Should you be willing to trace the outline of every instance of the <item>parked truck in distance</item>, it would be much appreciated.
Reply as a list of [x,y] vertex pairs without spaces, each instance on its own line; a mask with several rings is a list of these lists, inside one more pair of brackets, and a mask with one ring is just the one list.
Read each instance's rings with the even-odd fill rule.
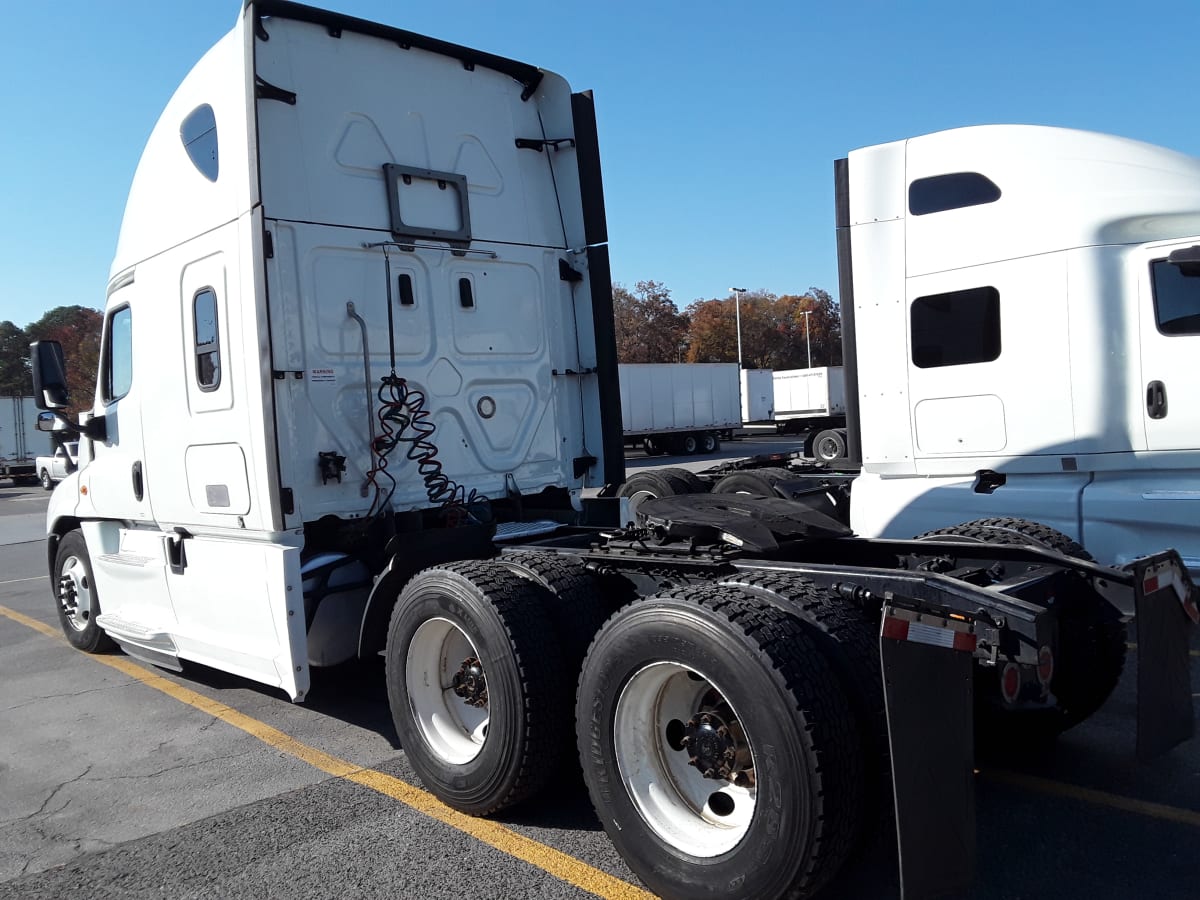
[[788,370],[773,371],[774,408],[774,420],[780,433],[808,432],[804,450],[807,455],[828,462],[844,458],[846,454],[846,401],[844,369],[841,365]]
[[13,397],[0,397],[0,479],[9,479],[14,484],[32,484],[37,482],[36,453],[47,445],[48,441],[37,429],[38,408],[33,397]]
[[742,425],[738,369],[736,364],[623,364],[619,365],[621,415],[625,443],[632,445],[641,444],[649,456],[671,453],[685,455],[713,453],[719,449],[722,438],[730,435]]
[[[49,497],[46,546],[52,598],[67,641],[87,653],[116,648],[166,669],[193,661],[263,683],[303,702],[315,668],[382,656],[389,709],[406,759],[427,789],[458,811],[491,816],[581,773],[599,821],[634,873],[663,898],[812,896],[894,820],[906,900],[962,890],[974,874],[973,723],[1009,741],[1041,743],[1091,716],[1118,683],[1126,650],[1124,607],[1140,616],[1138,755],[1148,759],[1190,737],[1193,726],[1187,633],[1194,589],[1174,550],[1151,552],[1118,568],[1095,564],[1067,537],[1029,520],[977,522],[918,540],[864,540],[815,504],[745,489],[647,499],[585,496],[585,488],[624,481],[623,433],[594,101],[552,73],[510,59],[283,0],[250,0],[228,33],[191,70],[161,113],[134,175],[106,293],[101,358],[91,410],[71,424],[61,345],[43,340],[30,348],[36,401],[79,435],[81,464]],[[839,162],[839,228],[850,204],[869,217],[894,159],[875,172],[870,148]],[[962,172],[952,139],[940,157],[942,172]],[[740,421],[735,370],[731,423]]]

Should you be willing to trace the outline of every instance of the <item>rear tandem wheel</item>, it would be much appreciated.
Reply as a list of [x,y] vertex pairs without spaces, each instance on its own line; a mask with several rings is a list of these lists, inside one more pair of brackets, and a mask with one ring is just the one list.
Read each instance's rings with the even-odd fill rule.
[[488,815],[535,795],[558,773],[570,741],[570,687],[574,680],[564,670],[557,639],[544,610],[553,601],[546,588],[493,561],[469,561],[436,566],[418,573],[403,587],[392,614],[385,651],[388,698],[394,723],[407,757],[427,788],[450,807],[475,815]]
[[[976,723],[981,739],[1005,744],[1042,743],[1087,719],[1102,706],[1119,682],[1125,662],[1127,633],[1118,613],[1081,578],[1074,589],[1058,596],[1059,630],[1050,689],[1056,701],[1052,708],[1010,708],[1003,701],[1000,683],[1002,667],[976,667]],[[1043,524],[1012,517],[991,517],[925,533],[916,539],[959,536],[972,542],[1003,544],[1032,543],[1085,561],[1094,559],[1083,547],[1068,536]]]
[[691,586],[635,601],[609,620],[591,647],[580,679],[576,716],[581,763],[595,811],[624,860],[653,891],[666,898],[808,896],[828,881],[850,853],[862,811],[863,758],[857,720],[829,663],[797,621],[771,604],[735,589]]

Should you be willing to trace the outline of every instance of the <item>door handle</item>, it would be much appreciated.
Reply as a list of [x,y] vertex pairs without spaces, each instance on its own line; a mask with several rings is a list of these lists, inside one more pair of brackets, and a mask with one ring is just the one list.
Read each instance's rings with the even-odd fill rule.
[[144,494],[144,488],[143,469],[141,460],[133,463],[131,472],[134,497],[138,502],[142,501]]
[[1166,417],[1168,408],[1165,384],[1161,381],[1155,380],[1148,384],[1146,392],[1146,404],[1149,417],[1153,419],[1161,419]]

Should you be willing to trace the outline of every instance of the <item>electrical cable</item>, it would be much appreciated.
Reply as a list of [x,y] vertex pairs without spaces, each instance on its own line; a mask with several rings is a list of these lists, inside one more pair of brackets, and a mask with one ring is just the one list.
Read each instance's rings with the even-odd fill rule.
[[[377,394],[379,405],[377,413],[380,428],[370,447],[376,463],[367,474],[367,482],[376,490],[368,516],[375,517],[388,510],[398,482],[388,469],[390,455],[400,444],[407,444],[406,458],[415,462],[430,503],[444,510],[450,525],[481,521],[486,515],[487,499],[474,489],[468,490],[445,474],[438,456],[439,448],[432,440],[436,427],[426,406],[426,395],[397,374],[396,369],[391,267],[388,248],[384,246],[387,291],[390,373],[382,378]],[[381,475],[391,483],[385,487],[378,480]]]

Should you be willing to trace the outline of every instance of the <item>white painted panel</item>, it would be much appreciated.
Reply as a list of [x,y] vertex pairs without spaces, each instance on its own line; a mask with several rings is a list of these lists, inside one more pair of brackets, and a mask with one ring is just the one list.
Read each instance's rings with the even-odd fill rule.
[[200,512],[234,515],[245,515],[250,509],[249,486],[245,454],[238,444],[189,445],[185,453],[185,468],[189,494],[193,507]]
[[1200,231],[1200,159],[1153,145],[1114,136],[1067,129],[1036,126],[995,125],[957,129],[910,139],[907,143],[907,181],[956,172],[978,172],[998,185],[1002,197],[991,203],[908,218],[907,259],[909,276],[1098,244],[1141,243]]
[[[908,397],[908,380],[902,373],[908,372],[907,308],[904,291],[904,221],[895,220],[852,227],[855,326],[858,363],[859,406],[864,467],[871,471],[908,472],[914,471],[913,456],[914,452]],[[856,184],[856,159],[852,154],[850,166],[852,197]]]
[[1004,449],[1006,441],[1003,401],[996,395],[926,399],[918,402],[914,411],[917,443],[920,450],[926,453],[998,452]]
[[[958,456],[958,472],[971,473],[982,468],[1000,469],[1013,457],[1046,456],[1043,468],[1061,472],[1058,457],[1082,452],[1074,427],[1072,388],[1072,359],[1066,339],[1070,331],[1067,298],[1067,254],[1055,253],[907,279],[908,309],[918,298],[989,286],[999,293],[1000,353],[995,360],[920,368],[907,360],[909,390],[913,409],[913,428],[922,432],[918,455],[918,472],[946,471],[926,467],[923,460],[944,455]],[[926,410],[924,422],[918,424],[915,411],[923,401],[951,397],[975,397],[995,394],[1003,405],[1003,420],[993,415],[989,433],[962,442],[935,439],[934,415]],[[911,314],[906,311],[904,324],[911,345]],[[945,427],[952,431],[960,426],[949,421]]]

